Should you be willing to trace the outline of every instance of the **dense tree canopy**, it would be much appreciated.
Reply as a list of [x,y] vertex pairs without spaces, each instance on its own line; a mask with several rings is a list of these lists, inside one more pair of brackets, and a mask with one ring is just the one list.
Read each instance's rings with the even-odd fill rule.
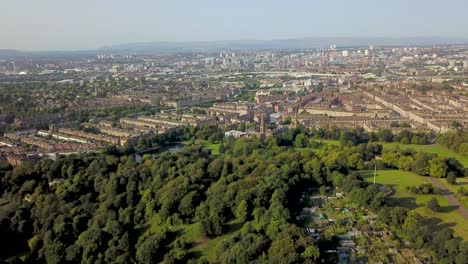
[[463,131],[464,130],[457,130],[437,135],[437,143],[438,143],[464,156],[468,156],[468,133]]
[[[0,166],[0,177],[3,188],[2,196],[13,208],[0,215],[1,245],[12,250],[0,253],[0,260],[11,262],[40,263],[175,263],[215,261],[222,263],[314,263],[319,261],[321,249],[304,230],[293,216],[302,210],[301,196],[306,190],[332,188],[345,192],[355,204],[379,213],[379,219],[390,226],[402,226],[411,241],[453,260],[464,258],[466,243],[453,245],[456,241],[451,233],[425,234],[422,241],[412,232],[422,228],[418,220],[420,216],[400,208],[382,209],[391,190],[367,184],[356,170],[373,168],[376,156],[382,154],[382,147],[377,143],[349,144],[345,142],[360,142],[365,135],[342,131],[336,133],[344,143],[340,146],[325,146],[325,151],[318,154],[309,151],[299,152],[287,146],[294,144],[302,145],[311,143],[310,133],[300,128],[276,138],[223,139],[222,131],[213,127],[178,129],[168,134],[149,137],[119,149],[111,148],[100,153],[91,153],[61,157],[55,160],[44,160],[37,164],[24,164],[15,168]],[[452,171],[460,174],[463,167],[454,160],[441,159],[433,155],[391,152],[383,154],[383,163],[389,166],[436,176]],[[198,226],[202,236],[207,240],[226,235],[235,230],[239,231],[218,243],[212,259],[192,250],[193,244],[183,235],[187,226]],[[177,153],[163,152],[137,163],[132,154],[137,146],[143,150],[179,141],[186,141],[187,146]],[[222,142],[223,152],[219,155],[213,155],[196,141],[210,139]]]

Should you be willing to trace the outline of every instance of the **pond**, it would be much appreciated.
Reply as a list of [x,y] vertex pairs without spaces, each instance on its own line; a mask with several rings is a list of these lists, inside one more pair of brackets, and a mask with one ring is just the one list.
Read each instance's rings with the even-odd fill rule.
[[172,154],[176,153],[182,150],[184,146],[183,144],[179,143],[175,143],[161,147],[156,148],[149,150],[139,152],[135,154],[134,155],[135,160],[137,163],[141,163],[143,159],[143,155],[150,154],[153,160],[154,160],[157,155],[166,152],[168,152]]

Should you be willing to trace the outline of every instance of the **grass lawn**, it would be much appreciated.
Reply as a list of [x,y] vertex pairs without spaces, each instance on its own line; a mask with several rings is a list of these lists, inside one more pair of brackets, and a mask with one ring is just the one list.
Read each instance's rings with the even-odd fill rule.
[[323,149],[326,145],[334,145],[338,146],[340,145],[340,141],[339,140],[335,140],[317,139],[313,139],[313,140],[323,144],[323,146],[319,148],[313,148],[309,147],[301,148],[292,147],[296,150],[300,152],[302,152],[311,151],[316,153]]
[[196,223],[188,225],[181,226],[180,229],[183,233],[182,237],[188,241],[192,242],[192,248],[189,250],[191,254],[208,256],[206,257],[210,260],[214,260],[217,246],[222,241],[236,234],[242,227],[242,225],[235,221],[231,221],[225,225],[226,230],[224,235],[213,238],[207,238],[201,234],[200,229],[200,223]]
[[203,140],[201,141],[200,141],[203,145],[204,148],[207,149],[211,150],[211,154],[215,155],[213,156],[218,156],[219,154],[219,147],[220,143],[211,143],[207,140]]
[[[376,183],[393,186],[395,192],[389,201],[389,205],[408,207],[406,208],[414,209],[422,215],[430,218],[435,217],[440,219],[442,223],[450,226],[454,229],[455,234],[468,241],[468,225],[466,225],[466,221],[453,207],[449,206],[448,201],[443,196],[437,195],[423,195],[413,194],[406,191],[405,186],[418,185],[428,182],[424,176],[420,176],[411,172],[407,172],[398,170],[377,170]],[[426,203],[433,197],[437,199],[441,207],[441,212],[434,212],[425,207]],[[373,171],[361,171],[362,176],[369,182],[373,182]]]
[[390,143],[378,142],[383,146],[384,150],[391,150],[396,148],[400,148],[402,150],[408,149],[416,151],[421,152],[436,154],[442,157],[450,158],[454,158],[458,160],[459,162],[463,164],[464,167],[468,167],[468,157],[465,157],[454,152],[442,146],[437,144],[431,145],[418,145],[408,144]]
[[[216,248],[220,242],[238,233],[242,227],[242,224],[237,222],[238,221],[234,220],[227,223],[224,227],[224,235],[213,238],[208,238],[201,234],[200,226],[199,222],[190,224],[178,225],[169,227],[169,231],[174,232],[181,234],[181,238],[185,239],[187,242],[192,243],[192,247],[189,250],[189,254],[192,254],[198,256],[202,255],[207,257],[211,261],[215,259]],[[155,221],[151,221],[149,229],[149,233],[158,233],[163,230],[161,228],[165,228],[164,225],[159,224]]]
[[[380,184],[389,185],[393,187],[395,191],[394,198],[404,198],[402,199],[398,199],[398,205],[413,208],[417,207],[419,205],[424,205],[433,197],[437,198],[441,206],[448,206],[448,202],[444,197],[437,195],[420,195],[414,194],[407,192],[405,188],[408,186],[418,186],[424,183],[429,183],[425,176],[420,176],[414,173],[397,170],[381,170],[377,171],[376,182]],[[365,177],[367,182],[373,182],[373,171],[364,171],[360,173]]]
[[[211,143],[207,140],[198,140],[194,143],[198,144],[202,144],[205,149],[209,149],[211,151],[212,155],[216,156],[220,154],[219,151],[219,147],[220,143]],[[191,141],[185,141],[181,143],[185,145],[187,144]]]
[[339,140],[323,139],[312,139],[321,143],[322,143],[330,145],[333,145],[340,146],[340,144],[341,144]]
[[216,156],[220,154],[219,152],[219,148],[220,144],[218,143],[210,143],[207,141],[203,141],[203,144],[205,148],[210,150],[212,154],[212,155]]

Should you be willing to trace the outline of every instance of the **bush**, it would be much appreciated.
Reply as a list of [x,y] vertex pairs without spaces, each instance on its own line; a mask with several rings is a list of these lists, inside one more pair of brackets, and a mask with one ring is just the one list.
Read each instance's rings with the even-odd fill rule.
[[457,177],[455,172],[451,171],[450,171],[447,176],[447,183],[452,184],[452,185],[456,184],[456,179]]
[[468,190],[463,187],[460,187],[457,192],[458,195],[468,196]]
[[440,206],[436,198],[432,198],[427,204],[427,207],[432,210],[432,211],[437,212],[440,210]]
[[431,184],[427,183],[424,183],[419,186],[407,186],[406,189],[409,192],[416,194],[435,194],[439,193],[439,190]]

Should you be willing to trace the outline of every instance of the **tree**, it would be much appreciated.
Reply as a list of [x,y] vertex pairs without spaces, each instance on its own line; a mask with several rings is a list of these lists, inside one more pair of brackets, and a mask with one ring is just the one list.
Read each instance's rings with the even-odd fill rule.
[[180,212],[182,216],[189,217],[193,216],[195,212],[197,204],[197,193],[196,191],[192,191],[186,195],[180,200],[179,209],[178,211]]
[[248,205],[246,201],[244,200],[243,199],[237,207],[236,212],[236,216],[241,222],[245,222],[247,220],[248,212]]
[[440,210],[440,206],[437,199],[436,198],[432,198],[432,200],[431,198],[427,204],[427,207],[432,210],[432,211],[437,212]]
[[387,129],[386,129],[379,131],[377,134],[379,141],[387,142],[391,142],[393,138],[393,135],[391,131]]
[[400,139],[400,143],[403,144],[410,144],[411,143],[409,138],[407,137],[403,137]]
[[140,150],[144,149],[146,146],[146,140],[145,142],[144,138],[140,138],[138,141],[136,148]]
[[[188,146],[177,153],[164,152],[137,165],[131,156],[116,149],[100,153],[87,153],[43,161],[36,165],[0,168],[2,191],[1,209],[11,207],[3,205],[5,200],[12,204],[13,211],[0,220],[0,242],[4,245],[18,240],[24,242],[25,251],[29,241],[30,251],[23,262],[32,263],[133,263],[153,263],[157,262],[178,263],[208,263],[207,257],[189,253],[189,247],[197,238],[176,230],[184,224],[200,228],[202,234],[213,237],[230,233],[218,243],[215,254],[211,254],[209,261],[217,263],[315,263],[320,251],[293,218],[303,209],[304,193],[317,188],[323,196],[332,185],[347,194],[345,199],[374,213],[379,209],[378,220],[391,226],[396,236],[402,235],[417,248],[434,250],[433,262],[462,263],[468,250],[449,234],[440,234],[435,241],[430,228],[416,212],[400,207],[383,207],[389,191],[367,183],[357,172],[349,173],[383,152],[380,144],[355,144],[368,142],[368,137],[359,130],[323,129],[308,131],[300,127],[278,138],[270,137],[264,142],[258,139],[225,139],[222,145],[227,146],[228,155],[214,156],[199,146]],[[429,174],[431,156],[419,156],[413,152],[385,152],[383,163]],[[283,146],[293,144],[295,140],[309,134],[329,138],[341,138],[349,142],[340,146],[327,146],[322,153],[301,152]],[[148,145],[181,140],[208,139],[216,129],[192,127],[177,129],[167,134],[157,135],[147,140]],[[455,160],[445,159],[447,177],[453,172],[458,176],[462,175],[460,166]],[[62,184],[50,189],[47,182],[63,174],[67,177]],[[6,262],[4,256],[17,255],[9,248],[24,249],[19,247],[8,247],[0,253],[0,263]],[[414,186],[427,194],[433,191],[432,185]],[[233,223],[242,224],[242,228],[232,233]],[[31,202],[24,201],[25,194],[31,194]],[[341,228],[343,223],[339,222],[334,228]],[[330,245],[334,241],[323,241]]]
[[269,259],[268,263],[293,263],[298,261],[298,254],[296,253],[296,249],[294,243],[294,242],[291,238],[287,237],[282,239],[274,240],[268,252]]
[[457,190],[457,194],[459,195],[468,196],[468,190],[466,189],[462,186],[463,187],[461,187]]
[[463,127],[463,126],[460,122],[456,121],[454,121],[451,123],[451,127],[454,129],[459,129]]
[[327,192],[325,186],[322,185],[319,189],[319,193],[323,196],[325,197],[327,194]]
[[464,143],[460,145],[459,152],[461,155],[466,156],[468,157],[468,143]]
[[210,144],[212,144],[216,143],[217,139],[217,135],[213,135],[209,137],[208,140]]
[[307,140],[308,140],[306,136],[303,134],[301,133],[297,135],[294,142],[294,146],[297,148],[303,148],[307,146]]
[[226,149],[225,145],[223,145],[225,144],[221,142],[218,148],[218,152],[222,154],[225,153]]
[[314,246],[307,246],[304,251],[301,255],[304,259],[309,260],[316,261],[318,258],[320,254],[320,252],[318,248]]
[[429,175],[429,171],[430,167],[429,165],[429,161],[434,158],[434,155],[430,154],[422,153],[416,153],[414,156],[414,162],[411,167],[411,170],[416,173],[424,176]]
[[143,242],[138,245],[137,246],[136,256],[137,260],[141,263],[159,263],[158,258],[161,258],[163,255],[160,239],[156,236],[154,235],[146,238]]
[[448,169],[445,158],[437,157],[429,161],[430,168],[429,169],[429,175],[435,177],[441,178],[446,177],[447,169]]
[[288,116],[283,120],[282,125],[290,125],[292,123],[292,119],[291,116]]
[[455,172],[451,171],[447,174],[447,183],[454,185],[456,184],[457,177]]
[[207,171],[210,177],[214,179],[215,179],[219,178],[222,172],[224,164],[222,160],[220,159],[215,159],[215,160],[211,162],[208,166]]
[[237,127],[237,130],[240,131],[245,131],[245,126],[243,124],[239,124]]

